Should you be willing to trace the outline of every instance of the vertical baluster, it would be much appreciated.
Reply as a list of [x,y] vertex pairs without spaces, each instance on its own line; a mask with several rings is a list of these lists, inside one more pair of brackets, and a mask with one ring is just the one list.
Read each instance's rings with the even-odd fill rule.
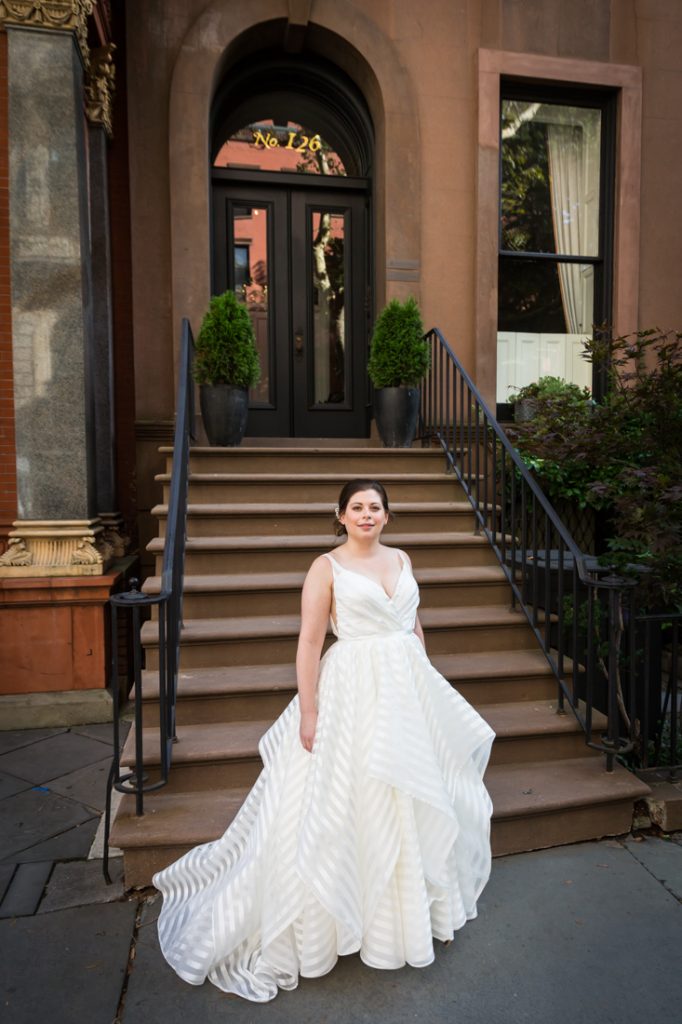
[[[585,698],[586,708],[585,716],[586,724],[586,734],[588,741],[591,737],[592,725],[592,713],[594,697],[594,678],[596,670],[595,657],[595,642],[594,631],[595,625],[594,602],[598,600],[598,591],[596,587],[588,587],[587,592],[587,606],[586,627],[587,631],[586,644],[586,694]],[[573,618],[577,617],[578,612],[577,607]],[[574,694],[574,702],[576,703]]]
[[[475,468],[476,486],[476,507],[478,514],[475,521],[475,534],[480,536],[481,528],[480,511],[481,507],[480,462],[480,446],[481,442],[480,429],[480,405],[476,397],[474,407],[475,455],[474,464]],[[484,506],[484,519],[485,517],[485,504]]]
[[[516,515],[517,517],[516,501],[517,483],[516,468],[512,460],[510,460],[510,509],[509,524],[507,528],[507,521],[506,506],[501,503],[501,530],[510,532],[511,542],[511,577],[515,584],[517,583],[518,570],[517,566],[518,556]],[[512,589],[512,598],[511,607],[516,608],[516,585]],[[502,447],[502,458],[507,458],[506,450]],[[492,514],[497,518],[498,514],[494,505]]]
[[168,690],[168,668],[166,636],[167,601],[162,600],[158,605],[159,641],[159,666],[158,670],[159,678],[158,690],[159,694],[159,717],[160,739],[161,767],[162,777],[167,780],[170,766],[168,754],[169,719],[168,710],[170,704]]
[[652,650],[651,635],[652,623],[650,619],[646,617],[644,633],[644,664],[643,683],[644,689],[643,696],[641,720],[641,759],[643,767],[647,768],[649,764],[650,720],[649,705],[651,693],[651,655]]
[[[493,508],[497,507],[498,499],[498,439],[496,434],[493,434],[492,443],[492,500]],[[491,541],[497,547],[497,532],[498,524],[495,518]],[[500,443],[499,447],[502,459],[506,458],[504,446]]]
[[565,570],[564,561],[565,554],[564,539],[558,531],[557,542],[558,558],[557,595],[557,667],[560,683],[558,691],[558,708],[559,712],[564,712],[564,574]]
[[608,591],[608,699],[608,737],[611,750],[607,755],[607,771],[613,771],[614,757],[619,731],[617,692],[618,666],[620,651],[617,639],[620,592],[615,586],[611,586]]
[[135,781],[136,815],[140,817],[143,813],[143,792],[144,776],[143,753],[142,699],[141,688],[141,648],[140,625],[140,613],[139,606],[133,604],[132,609],[133,631],[133,683],[135,690],[135,705],[134,709],[135,721]]
[[679,647],[678,643],[679,637],[678,629],[680,620],[675,620],[672,627],[671,662],[669,688],[671,697],[670,706],[670,738],[669,763],[671,770],[680,762],[677,754],[678,732],[678,716],[680,712],[678,704],[678,675],[677,664]]
[[452,363],[450,358],[446,358],[446,379],[445,383],[446,403],[446,435],[448,440],[447,444],[448,462],[448,469],[451,469],[454,458],[454,429],[452,425],[451,414],[451,396],[452,374]]
[[[500,486],[501,495],[500,499],[502,507],[506,507],[507,499],[507,476],[509,467],[504,448],[501,446]],[[507,565],[506,536],[506,531],[503,527],[500,531],[500,538],[499,542],[502,564]]]
[[521,599],[524,604],[528,603],[528,570],[527,566],[528,548],[527,502],[527,485],[525,480],[520,479],[521,497]]
[[571,558],[572,568],[572,614],[570,655],[572,660],[572,705],[577,707],[578,693],[578,678],[582,659],[579,652],[579,622],[580,610],[579,603],[578,572],[575,558]]
[[472,452],[473,437],[472,432],[472,394],[469,385],[467,384],[466,400],[467,410],[467,476],[469,492],[473,496],[473,482],[472,467],[473,463]]
[[537,502],[535,493],[533,491],[532,495],[531,516],[532,560],[531,572],[532,576],[532,622],[534,627],[537,627],[538,621],[538,604],[539,600],[538,589],[538,541],[537,532],[538,528],[537,517]]
[[464,394],[464,380],[460,372],[459,383],[460,427],[459,441],[460,447],[459,461],[462,479],[464,482],[465,470],[465,417]]
[[545,585],[544,589],[545,613],[544,640],[545,650],[549,652],[551,644],[551,616],[552,612],[551,603],[551,587],[552,573],[551,554],[552,550],[551,543],[551,524],[550,517],[543,508],[542,512],[545,522],[544,538],[545,556]]

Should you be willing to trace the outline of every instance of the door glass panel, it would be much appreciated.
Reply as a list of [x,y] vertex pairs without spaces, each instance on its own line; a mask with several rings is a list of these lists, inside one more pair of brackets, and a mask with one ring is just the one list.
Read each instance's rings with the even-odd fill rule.
[[345,215],[322,210],[311,210],[313,344],[312,348],[313,370],[313,401],[315,405],[337,405],[344,402],[346,397],[346,320],[344,279],[345,275]]
[[232,206],[233,268],[234,289],[238,297],[246,306],[253,324],[261,370],[260,382],[250,390],[250,405],[272,404],[271,384],[273,379],[271,361],[268,298],[269,277],[268,262],[268,208],[264,206]]

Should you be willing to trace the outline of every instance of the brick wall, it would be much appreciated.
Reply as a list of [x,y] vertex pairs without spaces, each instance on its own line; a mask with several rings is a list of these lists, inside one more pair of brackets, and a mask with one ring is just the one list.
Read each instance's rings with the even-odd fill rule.
[[7,36],[5,32],[0,32],[0,553],[5,549],[7,534],[17,514],[17,504],[13,386],[10,259],[9,240],[9,149],[8,126],[8,57]]

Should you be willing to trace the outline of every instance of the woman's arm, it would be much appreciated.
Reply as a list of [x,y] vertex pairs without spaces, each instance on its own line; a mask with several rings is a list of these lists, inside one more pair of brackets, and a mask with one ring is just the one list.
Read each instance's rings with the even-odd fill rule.
[[[414,633],[416,634],[422,645],[425,649],[425,639],[422,625],[417,615],[415,621]],[[412,569],[411,561],[408,555],[404,551],[400,551],[401,555]]]
[[320,657],[327,630],[332,600],[332,568],[326,558],[320,557],[313,562],[304,582],[301,603],[301,623],[296,660],[297,682],[301,717],[300,734],[301,743],[306,750],[312,751],[317,721],[317,708],[316,699]]

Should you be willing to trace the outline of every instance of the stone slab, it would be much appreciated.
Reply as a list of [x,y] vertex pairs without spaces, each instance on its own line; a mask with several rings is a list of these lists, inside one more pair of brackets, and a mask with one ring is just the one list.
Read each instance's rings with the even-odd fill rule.
[[66,730],[60,728],[32,729],[3,730],[0,725],[0,756],[10,752],[58,735]]
[[1,904],[16,869],[16,865],[12,863],[0,864],[0,904]]
[[637,839],[627,839],[624,844],[629,853],[641,864],[671,893],[682,902],[682,848],[679,843],[657,837],[648,837]]
[[76,735],[67,731],[30,746],[0,756],[0,770],[39,785],[61,777],[68,773],[101,760],[103,755],[102,743],[86,736]]
[[[110,753],[105,759],[50,781],[49,786],[50,790],[100,812],[104,811],[106,799],[106,785],[112,758]],[[107,749],[102,744],[102,751]]]
[[32,784],[26,780],[19,779],[6,773],[0,772],[0,800],[30,788]]
[[[0,695],[0,729],[34,731],[34,727],[69,727],[87,722],[98,723],[110,723],[112,719],[112,698],[110,693],[104,689],[103,674],[101,687],[96,689],[54,690],[47,692],[21,692]],[[61,662],[51,664],[53,681],[56,675],[61,686],[64,680],[71,675],[74,669],[71,646],[61,643]],[[36,676],[35,663],[39,661],[38,652],[34,651],[34,666],[23,665],[22,676],[34,682]],[[43,623],[34,623],[34,639],[37,632],[44,633]],[[62,615],[64,622],[73,622],[71,617]],[[11,668],[10,652],[6,652],[6,659]],[[74,626],[64,627],[66,632]],[[49,649],[51,645],[45,641],[45,646]],[[60,633],[60,642],[64,639]],[[79,629],[79,622],[74,627]]]
[[[101,723],[85,724],[72,728],[72,733],[86,736],[106,744],[111,747],[113,744],[113,725],[111,722]],[[121,743],[123,743],[131,726],[130,722],[121,721],[119,725]]]
[[42,899],[45,887],[53,868],[53,861],[40,861],[18,865],[0,907],[0,919],[33,915]]
[[56,861],[78,859],[87,857],[97,830],[99,821],[97,815],[84,822],[26,849],[14,853],[7,859],[21,863],[47,859]]
[[45,895],[39,907],[39,913],[48,913],[73,907],[115,902],[124,896],[123,878],[123,866],[121,862],[113,862],[110,866],[111,885],[107,885],[103,877],[101,862],[93,860],[80,860],[56,864],[49,881]]
[[88,820],[93,816],[91,811],[42,787],[34,787],[0,802],[0,860],[5,860],[11,855],[17,860],[16,854],[64,832]]
[[[0,946],[3,952],[0,962],[0,1001],[5,1019],[12,1024],[35,1024],[41,1020],[52,1024],[111,1024],[115,1018],[126,971],[136,909],[134,901],[106,905],[71,909],[34,917],[0,922]],[[148,1022],[162,1019],[153,1013]]]
[[390,1024],[427,1020],[429,1024],[535,1024],[540,1021],[567,1024],[635,1024],[640,1020],[676,1019],[682,997],[682,973],[679,969],[680,904],[619,842],[611,841],[576,845],[500,858],[494,862],[492,877],[479,902],[479,917],[459,932],[448,947],[436,942],[435,962],[427,968],[380,971],[363,966],[358,956],[343,957],[327,977],[302,981],[295,992],[283,992],[265,1007],[223,994],[208,982],[197,989],[180,981],[160,956],[155,925],[159,901],[143,910],[134,970],[129,981],[123,1024],[146,1024],[153,1018],[168,1024],[229,1018],[232,1024],[253,1024],[261,1019],[269,1024],[319,1024],[323,1021],[343,1020],[343,1024]]

